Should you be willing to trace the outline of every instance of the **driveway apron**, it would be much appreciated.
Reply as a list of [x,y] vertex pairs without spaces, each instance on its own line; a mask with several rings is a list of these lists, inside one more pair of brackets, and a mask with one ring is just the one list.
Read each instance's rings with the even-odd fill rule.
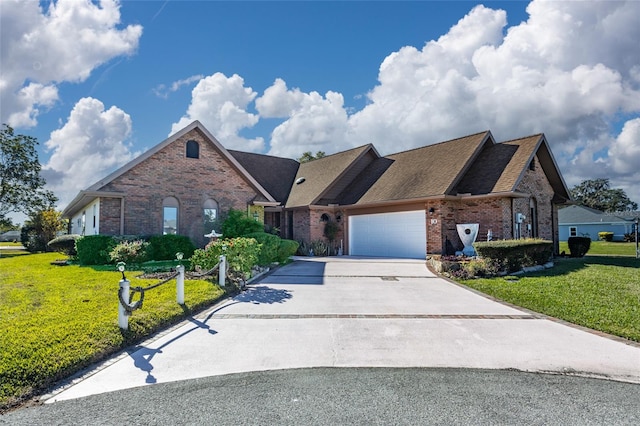
[[546,317],[499,303],[432,274],[423,261],[395,259],[345,257],[297,258],[295,262],[280,268],[252,283],[246,291],[168,330],[112,359],[44,397],[50,402],[150,384],[242,372],[313,367],[450,367],[516,370],[580,375],[640,383],[640,347],[555,321]]

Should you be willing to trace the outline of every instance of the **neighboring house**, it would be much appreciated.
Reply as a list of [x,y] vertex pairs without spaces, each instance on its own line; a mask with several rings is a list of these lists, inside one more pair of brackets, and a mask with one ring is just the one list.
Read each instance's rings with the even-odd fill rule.
[[78,195],[62,213],[71,220],[71,232],[89,234],[145,234],[176,233],[189,236],[197,245],[205,244],[206,216],[222,214],[232,208],[245,210],[252,217],[280,230],[281,237],[307,241],[322,239],[326,222],[332,221],[339,226],[335,246],[342,245],[344,254],[424,258],[426,254],[444,253],[463,248],[455,226],[461,223],[479,223],[479,241],[486,240],[490,230],[494,239],[541,237],[558,243],[558,207],[571,198],[543,134],[497,144],[489,131],[382,157],[370,144],[300,164],[294,160],[225,149],[200,123],[196,121]]
[[560,241],[567,241],[569,237],[576,236],[587,236],[594,240],[598,240],[598,232],[613,232],[613,241],[624,241],[624,235],[634,232],[634,225],[633,218],[624,218],[612,213],[607,213],[584,206],[572,205],[560,209],[558,213],[559,223],[559,235]]
[[4,233],[0,234],[0,242],[19,242],[21,239],[21,231],[17,230],[12,230]]

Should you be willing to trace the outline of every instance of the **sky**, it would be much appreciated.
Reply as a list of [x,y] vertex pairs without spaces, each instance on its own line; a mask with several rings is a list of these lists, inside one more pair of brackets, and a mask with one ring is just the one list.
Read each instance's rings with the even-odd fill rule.
[[544,132],[569,189],[585,179],[609,178],[613,188],[622,188],[633,201],[640,202],[640,1],[633,1],[345,1],[232,1],[0,0],[0,121],[11,125],[17,133],[37,137],[43,177],[60,200],[57,208],[63,209],[76,194],[197,119],[227,148],[298,159],[304,151],[333,153],[372,142],[382,156],[490,129],[497,142]]

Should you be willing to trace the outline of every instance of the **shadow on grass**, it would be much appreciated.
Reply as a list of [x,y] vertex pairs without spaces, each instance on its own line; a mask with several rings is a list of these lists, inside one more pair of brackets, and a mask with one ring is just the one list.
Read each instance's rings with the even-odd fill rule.
[[7,258],[29,255],[31,253],[24,251],[18,251],[4,250],[0,252],[0,259]]

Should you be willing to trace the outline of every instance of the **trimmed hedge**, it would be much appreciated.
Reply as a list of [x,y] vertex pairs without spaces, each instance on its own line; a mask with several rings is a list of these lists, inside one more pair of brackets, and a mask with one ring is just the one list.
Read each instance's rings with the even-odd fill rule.
[[81,265],[102,265],[111,263],[110,253],[117,244],[116,240],[112,236],[104,235],[89,235],[77,239],[75,246],[78,260]]
[[568,246],[570,251],[571,257],[583,257],[587,253],[590,248],[591,239],[588,237],[580,237],[576,236],[574,237],[569,237],[567,243],[568,241]]
[[151,236],[148,240],[149,244],[146,249],[146,254],[148,259],[157,261],[164,260],[172,260],[176,258],[176,253],[181,252],[184,254],[184,258],[187,259],[191,257],[196,249],[189,237],[178,235],[169,235],[159,235]]
[[297,251],[300,244],[296,241],[287,239],[281,239],[280,244],[278,250],[278,261],[281,262],[285,261],[291,256],[295,255]]
[[70,256],[74,256],[77,254],[75,244],[77,239],[81,238],[81,236],[76,234],[69,234],[60,236],[48,242],[48,247],[53,250]]
[[539,239],[521,239],[519,240],[507,240],[483,242],[476,242],[473,246],[480,257],[492,260],[498,265],[499,269],[504,270],[508,272],[517,271],[527,266],[532,266],[546,263],[550,260],[553,254],[553,242]]
[[258,265],[268,265],[275,262],[283,262],[296,253],[299,244],[296,241],[283,239],[275,235],[263,232],[257,232],[244,235],[248,238],[254,238],[261,246],[260,253],[258,257]]

